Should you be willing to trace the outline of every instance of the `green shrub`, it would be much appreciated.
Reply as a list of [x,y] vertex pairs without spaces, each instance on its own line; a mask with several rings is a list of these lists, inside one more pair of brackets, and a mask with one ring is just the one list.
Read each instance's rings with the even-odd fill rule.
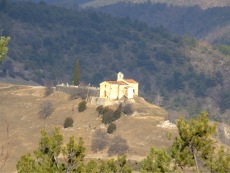
[[104,109],[103,105],[101,105],[96,108],[96,109],[98,113],[98,115],[103,115]]
[[107,131],[107,133],[112,134],[116,129],[116,125],[113,123],[112,123],[108,126]]
[[112,109],[111,111],[111,109],[106,107],[104,110],[102,117],[102,123],[107,124],[109,124],[113,122],[113,115],[114,113]]
[[109,124],[117,120],[121,117],[121,113],[120,109],[117,109],[114,111],[111,109],[107,107],[105,109],[104,107],[102,118],[102,123],[107,124]]
[[129,115],[133,114],[134,111],[133,110],[132,104],[127,104],[122,108],[123,112],[127,115]]
[[218,44],[220,45],[216,45],[215,48],[219,49],[217,50],[224,54],[226,55],[230,55],[230,46],[228,45],[222,44]]
[[121,117],[121,110],[120,109],[116,109],[113,114],[113,121],[115,121]]
[[88,102],[85,101],[83,101],[79,103],[78,106],[78,111],[80,112],[84,112],[82,111],[86,110],[87,106],[86,108],[86,103]]
[[65,120],[64,124],[64,128],[73,127],[73,122],[74,122],[72,118],[71,117],[67,117]]

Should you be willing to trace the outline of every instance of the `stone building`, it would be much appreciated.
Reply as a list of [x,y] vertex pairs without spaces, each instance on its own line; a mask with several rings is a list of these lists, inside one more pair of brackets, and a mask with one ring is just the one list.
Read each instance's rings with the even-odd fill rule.
[[100,98],[116,99],[120,99],[124,97],[128,98],[129,99],[134,97],[135,95],[138,96],[138,82],[132,79],[125,79],[123,73],[119,72],[117,75],[117,81],[105,81],[101,83],[100,84]]

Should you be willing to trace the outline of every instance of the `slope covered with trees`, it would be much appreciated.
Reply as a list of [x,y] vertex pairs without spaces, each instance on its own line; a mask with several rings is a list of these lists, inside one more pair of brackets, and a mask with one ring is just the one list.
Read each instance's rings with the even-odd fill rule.
[[[221,7],[230,6],[230,2],[227,0],[212,0],[208,1],[204,0],[175,0],[171,1],[167,0],[76,0],[78,1],[72,0],[43,0],[43,2],[50,4],[61,6],[64,6],[70,8],[76,8],[76,5],[82,7],[100,7],[109,5],[113,5],[119,3],[137,3],[141,4],[140,3],[150,2],[154,4],[159,3],[164,3],[168,5],[179,6],[199,6],[203,8],[204,9],[215,7]],[[30,0],[33,2],[40,2],[40,0]],[[16,1],[27,1],[25,0],[13,0]]]
[[208,1],[204,0],[175,0],[171,1],[167,0],[92,0],[88,2],[84,2],[83,5],[85,7],[99,7],[114,4],[116,4],[120,2],[137,3],[141,3],[150,2],[155,4],[156,3],[166,3],[167,5],[180,6],[199,6],[203,8],[221,7],[226,6],[230,6],[230,2],[227,0],[212,0]]
[[[223,94],[228,92],[229,82],[227,78],[229,70],[228,67],[229,60],[223,55],[206,44],[197,42],[195,39],[187,36],[180,36],[172,35],[162,27],[150,28],[145,24],[137,21],[132,21],[127,18],[113,18],[107,15],[91,11],[72,11],[64,8],[52,7],[42,3],[38,4],[30,2],[20,2],[16,3],[9,3],[1,10],[0,21],[0,25],[3,35],[12,37],[9,46],[10,50],[8,54],[12,61],[10,68],[13,77],[20,76],[27,80],[31,79],[38,82],[43,83],[49,81],[56,83],[61,82],[71,82],[73,78],[75,59],[78,54],[81,74],[81,81],[88,84],[98,85],[101,81],[110,79],[111,80],[115,79],[117,72],[121,71],[128,77],[133,78],[140,83],[140,95],[157,104],[165,107],[169,109],[179,109],[183,107],[187,110],[189,115],[194,115],[202,109],[209,110],[220,120],[220,115],[230,108],[229,97]],[[17,67],[12,73],[12,67],[18,63],[22,63],[24,67]],[[9,70],[5,60],[2,65],[5,70]],[[223,97],[226,101],[223,106],[221,101]],[[223,121],[229,118],[221,116]]]
[[169,6],[166,4],[153,4],[149,2],[137,4],[135,3],[120,3],[108,6],[106,6],[96,9],[103,12],[117,16],[124,17],[128,16],[132,19],[141,21],[148,24],[150,27],[162,26],[166,28],[171,32],[175,34],[185,34],[209,41],[211,43],[222,43],[229,44],[230,11],[230,6],[222,7],[217,7],[204,10],[197,6],[192,7],[176,6]]
[[[117,16],[124,17],[128,16],[132,19],[136,19],[145,23],[152,27],[162,26],[171,32],[175,34],[187,34],[199,38],[204,39],[211,43],[220,43],[229,44],[229,39],[230,18],[229,20],[230,2],[227,0],[214,0],[210,1],[190,0],[185,1],[183,0],[176,0],[172,1],[164,0],[153,0],[149,1],[145,0],[134,1],[130,0],[105,0],[107,1],[99,0],[81,0],[77,1],[69,0],[64,1],[58,0],[45,0],[41,2],[45,2],[48,4],[65,7],[69,9],[84,9],[93,8],[100,11]],[[39,0],[31,0],[38,3],[39,3]]]

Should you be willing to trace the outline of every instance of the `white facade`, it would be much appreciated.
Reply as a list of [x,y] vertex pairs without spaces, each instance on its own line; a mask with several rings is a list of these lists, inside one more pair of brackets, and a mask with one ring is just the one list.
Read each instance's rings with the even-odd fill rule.
[[138,97],[138,87],[139,83],[132,79],[124,79],[124,77],[123,73],[119,72],[117,75],[117,81],[105,81],[101,83],[100,84],[100,98],[116,99],[120,99],[124,97],[129,98],[129,99],[134,97],[134,95],[137,95]]

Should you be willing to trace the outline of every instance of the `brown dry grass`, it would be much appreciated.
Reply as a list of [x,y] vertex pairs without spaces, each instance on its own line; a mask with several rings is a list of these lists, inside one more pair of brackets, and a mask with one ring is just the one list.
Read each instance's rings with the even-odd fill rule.
[[[8,157],[4,166],[0,170],[0,172],[12,172],[16,171],[16,162],[22,155],[31,152],[37,148],[40,136],[40,131],[45,128],[46,130],[50,132],[57,126],[61,128],[61,131],[64,136],[65,142],[73,135],[77,138],[79,137],[83,137],[87,149],[86,152],[86,158],[108,158],[107,152],[108,147],[103,151],[94,154],[91,150],[92,135],[96,129],[102,129],[106,130],[107,127],[101,123],[100,117],[98,117],[96,110],[96,106],[87,104],[88,109],[80,113],[77,110],[77,106],[81,99],[69,101],[69,96],[63,93],[55,92],[48,97],[44,97],[44,87],[39,87],[25,86],[5,84],[1,83],[0,86],[0,120],[1,124],[0,129],[0,147],[4,147],[3,154],[0,158],[0,163],[2,163],[8,151]],[[117,129],[109,138],[111,139],[115,136],[118,135],[125,139],[129,145],[129,149],[127,153],[128,159],[140,161],[143,157],[147,155],[151,146],[162,147],[170,144],[166,137],[166,134],[169,130],[158,127],[155,126],[165,119],[166,111],[153,105],[149,104],[142,99],[138,98],[135,105],[135,108],[140,108],[147,111],[149,115],[145,116],[136,113],[135,116],[123,116],[115,122]],[[46,119],[41,119],[38,114],[41,104],[45,101],[49,101],[53,103],[55,109],[53,114]],[[73,127],[65,129],[63,128],[63,124],[66,117],[72,117],[74,121]],[[9,126],[9,132],[7,136],[7,123]],[[170,130],[173,134],[176,134],[176,130]]]

